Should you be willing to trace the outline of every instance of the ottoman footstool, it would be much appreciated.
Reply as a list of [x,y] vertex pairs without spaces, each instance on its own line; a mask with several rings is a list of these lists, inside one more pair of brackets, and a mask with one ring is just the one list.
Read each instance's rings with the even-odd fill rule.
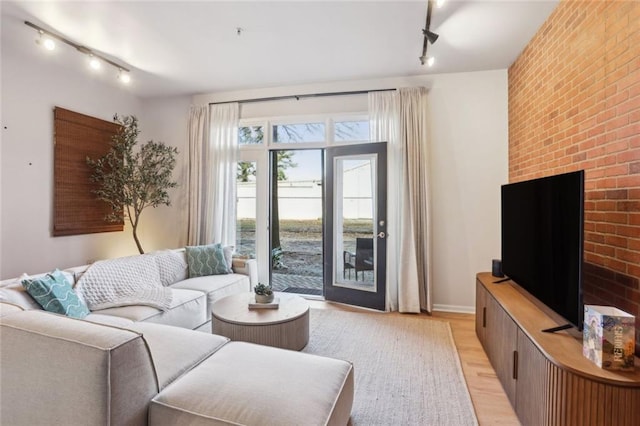
[[210,357],[159,393],[151,402],[149,412],[149,424],[160,425],[188,424],[192,426],[203,425],[347,425],[353,403],[354,379],[353,367],[349,362],[302,353],[242,342],[230,342]]

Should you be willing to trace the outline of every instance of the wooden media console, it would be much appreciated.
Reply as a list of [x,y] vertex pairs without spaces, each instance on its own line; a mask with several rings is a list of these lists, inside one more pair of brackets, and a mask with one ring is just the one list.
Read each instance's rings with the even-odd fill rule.
[[546,334],[541,330],[562,325],[558,319],[516,285],[509,282],[494,284],[497,279],[489,273],[478,273],[476,279],[476,333],[520,421],[526,426],[556,425],[635,426],[640,425],[640,365],[636,359],[636,371],[631,373],[618,372],[601,369],[582,355],[582,335],[575,329]]

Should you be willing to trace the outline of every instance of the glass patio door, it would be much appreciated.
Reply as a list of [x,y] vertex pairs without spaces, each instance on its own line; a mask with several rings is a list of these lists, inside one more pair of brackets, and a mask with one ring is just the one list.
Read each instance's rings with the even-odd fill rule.
[[325,299],[381,310],[385,310],[386,276],[386,142],[326,148],[325,168],[325,220],[324,257]]
[[323,174],[323,165],[324,151],[319,149],[270,150],[270,222],[269,226],[271,262],[270,267],[270,282],[275,291],[322,297],[323,292]]

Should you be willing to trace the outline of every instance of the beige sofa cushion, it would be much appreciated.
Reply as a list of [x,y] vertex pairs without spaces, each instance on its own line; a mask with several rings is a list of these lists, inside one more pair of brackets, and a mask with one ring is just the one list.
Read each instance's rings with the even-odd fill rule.
[[2,349],[0,353],[0,388],[2,392],[2,408],[0,412],[0,425],[147,425],[148,402],[159,390],[149,351],[141,335],[135,332],[96,324],[42,311],[30,310],[5,316],[0,318],[0,332],[2,336]]
[[145,322],[138,322],[125,327],[142,334],[149,347],[155,366],[160,389],[162,389],[201,362],[219,349],[230,340],[226,337],[198,332],[177,327],[171,327]]
[[189,290],[175,289],[173,292],[172,302],[169,311],[162,311],[159,309],[148,306],[138,305],[104,309],[92,312],[95,314],[115,316],[128,319],[135,322],[143,321],[180,327],[194,329],[198,327],[207,321],[206,297],[203,292]]
[[[24,309],[20,306],[11,303],[1,302],[0,303],[0,317],[2,317],[11,314],[24,311]],[[0,351],[1,349],[1,344],[0,346]]]
[[207,308],[208,318],[211,318],[211,307],[215,301],[223,297],[234,294],[250,291],[250,281],[247,275],[231,273],[233,274],[207,276],[192,278],[176,283],[171,286],[172,289],[186,289],[199,291],[207,294]]
[[83,318],[83,320],[98,324],[106,325],[111,326],[122,328],[126,328],[130,325],[134,323],[132,320],[111,315],[106,315],[90,313],[87,317]]
[[301,353],[241,342],[231,342],[224,346],[214,355],[167,387],[152,400],[149,413],[149,423],[155,426],[170,425],[210,426],[215,425],[347,425],[353,401],[353,367],[348,362]]

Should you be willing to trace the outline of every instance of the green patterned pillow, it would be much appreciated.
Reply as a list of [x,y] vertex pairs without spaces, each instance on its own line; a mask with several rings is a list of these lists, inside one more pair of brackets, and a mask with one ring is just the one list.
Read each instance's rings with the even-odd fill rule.
[[212,245],[194,246],[189,246],[185,247],[186,251],[186,255],[189,272],[189,277],[194,277],[227,274],[230,272],[225,259],[224,252],[221,244],[210,244]]
[[37,278],[29,278],[22,280],[22,285],[26,290],[38,303],[44,309],[48,311],[65,315],[75,318],[84,318],[89,314],[89,310],[84,302],[80,300],[68,281],[60,271],[57,269],[53,272]]

